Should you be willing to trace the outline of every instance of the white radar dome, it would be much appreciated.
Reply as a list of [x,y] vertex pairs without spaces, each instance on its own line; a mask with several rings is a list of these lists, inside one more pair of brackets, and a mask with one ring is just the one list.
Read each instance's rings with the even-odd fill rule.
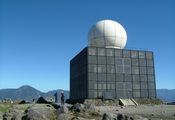
[[88,36],[88,42],[89,46],[99,47],[114,48],[123,49],[125,47],[127,40],[127,35],[125,30],[122,25],[121,26],[118,22],[111,20],[102,20],[98,22],[94,25],[93,25],[89,31]]

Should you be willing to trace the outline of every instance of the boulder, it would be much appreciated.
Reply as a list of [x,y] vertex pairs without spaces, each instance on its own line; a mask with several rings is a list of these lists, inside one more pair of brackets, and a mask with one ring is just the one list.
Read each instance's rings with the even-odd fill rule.
[[104,113],[102,119],[103,120],[118,120],[116,119],[117,117],[115,114],[111,113]]
[[94,112],[98,112],[97,108],[96,108],[95,104],[85,104],[85,111]]
[[121,114],[117,114],[119,115],[112,113],[104,113],[102,119],[103,120],[131,120],[129,116]]
[[68,114],[62,113],[58,115],[57,119],[60,120],[75,120],[73,119],[75,116]]
[[20,104],[26,104],[26,102],[27,101],[23,100],[18,103]]
[[59,104],[55,103],[51,103],[52,106],[56,109],[60,108],[61,106]]
[[68,113],[69,112],[68,108],[64,105],[61,105],[57,110],[57,115],[61,114],[62,113]]
[[23,115],[24,114],[20,111],[15,109],[13,109],[9,110],[9,111],[4,113],[3,116],[3,120],[21,120],[21,119]]
[[77,103],[71,107],[70,110],[76,112],[80,112],[84,111],[85,106],[83,104]]
[[56,110],[51,106],[49,107],[46,105],[35,104],[34,106],[33,106],[27,110],[26,111],[26,115],[22,118],[25,120],[25,119],[30,120],[45,120],[56,119],[56,115],[55,114]]
[[42,97],[39,97],[36,103],[45,104],[51,103],[49,102]]

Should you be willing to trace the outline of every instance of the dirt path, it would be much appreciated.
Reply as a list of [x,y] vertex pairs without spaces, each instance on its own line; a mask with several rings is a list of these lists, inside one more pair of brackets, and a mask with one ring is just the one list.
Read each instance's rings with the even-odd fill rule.
[[103,113],[108,112],[116,113],[117,115],[117,113],[129,115],[140,115],[153,120],[153,119],[158,120],[156,119],[169,120],[175,120],[175,105],[140,105],[136,107],[134,106],[129,106],[125,107],[115,106],[98,106],[97,109]]

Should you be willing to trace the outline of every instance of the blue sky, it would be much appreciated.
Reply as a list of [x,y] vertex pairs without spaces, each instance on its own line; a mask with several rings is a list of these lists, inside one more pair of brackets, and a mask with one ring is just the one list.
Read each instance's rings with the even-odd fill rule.
[[155,59],[155,67],[157,88],[166,88],[171,89],[175,88],[175,41],[175,0],[96,0],[88,0],[84,1],[76,0],[72,1],[64,0],[0,0],[0,89],[5,88],[17,88],[23,85],[30,85],[42,91],[46,91],[59,88],[69,90],[69,61],[80,51],[87,46],[87,33],[91,26],[99,20],[108,19],[116,20],[123,25],[127,32],[128,38],[126,48],[135,48],[140,49],[140,48],[154,51]]

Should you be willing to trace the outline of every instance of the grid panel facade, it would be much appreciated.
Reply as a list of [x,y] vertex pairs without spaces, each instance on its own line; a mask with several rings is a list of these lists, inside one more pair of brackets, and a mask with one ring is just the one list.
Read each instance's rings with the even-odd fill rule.
[[[76,90],[70,87],[70,93],[73,90],[78,92],[74,92],[74,96],[78,96],[75,98],[103,98],[101,97],[108,98],[132,98],[130,97],[137,98],[156,98],[155,76],[154,67],[154,63],[153,52],[149,51],[128,50],[126,49],[104,48],[94,47],[87,47],[84,51],[84,57],[86,58],[81,57],[82,55],[81,54],[77,55],[77,57],[82,59],[79,61],[81,63],[76,63],[71,62],[71,67],[73,67],[75,71],[76,70],[73,66],[73,64],[79,64],[78,66],[81,66],[81,68],[85,68],[87,72],[82,75],[83,76],[87,78],[82,78],[72,77],[73,76],[77,74],[81,74],[82,74],[82,70],[79,71],[80,73],[77,70],[70,78],[72,79],[70,80],[75,79],[74,81],[77,86]],[[79,93],[80,88],[81,88],[84,87],[83,89],[86,89],[86,94],[84,95]],[[81,64],[82,63],[80,61],[86,61],[86,64]],[[83,80],[84,86],[82,86],[82,82]],[[70,83],[70,86],[75,86]],[[72,61],[76,58],[76,57],[75,57]],[[80,86],[77,85],[81,84]],[[69,70],[72,71],[72,69]]]
[[87,90],[88,92],[87,83],[87,77],[88,73],[87,68],[87,48],[84,49],[70,61],[70,98],[73,99],[83,99],[87,98]]

